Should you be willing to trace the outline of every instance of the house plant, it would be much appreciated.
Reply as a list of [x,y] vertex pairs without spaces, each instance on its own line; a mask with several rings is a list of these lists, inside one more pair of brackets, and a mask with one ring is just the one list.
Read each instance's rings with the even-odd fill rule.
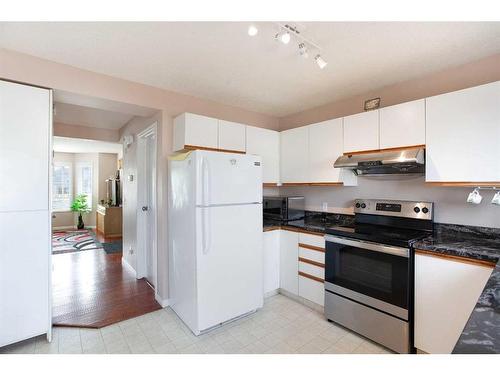
[[71,211],[76,212],[78,212],[78,222],[77,229],[84,229],[84,224],[82,214],[84,213],[88,213],[92,210],[91,209],[88,205],[87,200],[87,195],[85,194],[79,194],[81,195],[77,195],[73,202],[71,206]]

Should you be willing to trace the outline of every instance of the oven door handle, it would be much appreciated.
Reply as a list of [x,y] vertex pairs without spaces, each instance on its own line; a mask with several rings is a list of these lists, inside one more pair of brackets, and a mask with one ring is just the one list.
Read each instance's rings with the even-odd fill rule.
[[364,249],[388,254],[398,256],[409,258],[409,249],[407,248],[396,247],[357,240],[351,240],[330,235],[325,235],[325,241],[350,246]]

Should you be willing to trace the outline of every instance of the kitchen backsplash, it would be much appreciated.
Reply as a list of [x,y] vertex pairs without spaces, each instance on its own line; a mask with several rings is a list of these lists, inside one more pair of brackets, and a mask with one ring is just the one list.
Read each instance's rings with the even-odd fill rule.
[[466,204],[466,198],[473,188],[453,187],[441,187],[425,185],[424,177],[415,179],[405,180],[375,180],[367,178],[358,178],[358,186],[352,187],[285,187],[264,189],[264,195],[300,195],[305,197],[306,209],[313,211],[324,211],[324,202],[328,204],[327,212],[352,214],[353,202],[354,198],[372,198],[404,200],[413,200],[430,201],[435,203],[434,222],[489,227],[500,228],[500,206],[490,204],[494,191],[480,191],[484,201],[479,205]]

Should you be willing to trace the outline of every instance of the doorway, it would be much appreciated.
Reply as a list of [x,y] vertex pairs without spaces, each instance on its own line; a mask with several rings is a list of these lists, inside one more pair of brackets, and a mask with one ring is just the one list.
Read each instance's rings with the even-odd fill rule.
[[137,228],[137,270],[138,278],[145,278],[153,288],[156,288],[157,282],[157,274],[156,270],[157,260],[157,233],[156,184],[157,136],[157,124],[156,122],[138,134],[137,167],[138,185],[137,197],[138,195]]
[[[52,296],[52,325],[91,328],[99,328],[162,308],[155,298],[156,272],[156,123],[149,116],[133,114],[135,107],[126,112],[127,106],[115,104],[111,107],[125,111],[119,112],[108,109],[109,105],[93,100],[92,107],[78,104],[65,103],[74,99],[56,92],[53,147],[52,242],[53,249]],[[120,129],[130,125],[133,132],[137,123],[150,125],[143,132],[133,134],[133,147],[121,139]],[[73,208],[77,199],[81,201],[77,213]],[[65,135],[70,133],[76,136],[72,138]]]

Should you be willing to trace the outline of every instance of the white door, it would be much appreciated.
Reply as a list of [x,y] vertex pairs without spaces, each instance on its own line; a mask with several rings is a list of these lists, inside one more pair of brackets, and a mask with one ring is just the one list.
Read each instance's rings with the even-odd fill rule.
[[153,125],[138,135],[139,142],[138,149],[138,209],[138,231],[137,235],[138,245],[138,260],[137,273],[139,278],[145,277],[153,287],[156,285],[156,223],[156,151],[156,125]]
[[343,154],[343,136],[342,119],[331,120],[315,124],[308,126],[309,132],[309,148],[308,146],[309,156],[310,182],[341,182],[340,177],[340,169],[332,167],[337,158]]
[[281,183],[304,183],[309,182],[308,142],[308,127],[300,127],[284,131],[280,133],[281,149],[280,159],[281,167]]
[[156,214],[155,209],[154,194],[156,177],[155,179],[156,171],[155,172],[156,149],[156,137],[154,134],[148,138],[146,168],[147,202],[146,202],[148,209],[146,212],[146,279],[155,287],[154,250],[155,246],[155,230],[154,219]]
[[262,224],[262,204],[248,204],[246,205],[222,206],[196,209],[197,247],[197,278],[199,331],[203,330],[261,307],[263,303]]
[[344,152],[352,152],[374,150],[379,150],[379,110],[374,110],[345,117],[343,118],[344,136]]
[[275,184],[279,183],[280,179],[280,132],[272,130],[248,126],[246,128],[246,150],[247,154],[259,155],[262,159],[263,177],[263,183],[271,183]]
[[422,99],[414,101],[408,102],[380,109],[380,148],[382,149],[421,145],[425,145],[425,99]]
[[196,151],[197,179],[197,205],[201,206],[220,205],[247,203],[260,203],[262,200],[262,173],[261,160],[259,156],[209,151]]

